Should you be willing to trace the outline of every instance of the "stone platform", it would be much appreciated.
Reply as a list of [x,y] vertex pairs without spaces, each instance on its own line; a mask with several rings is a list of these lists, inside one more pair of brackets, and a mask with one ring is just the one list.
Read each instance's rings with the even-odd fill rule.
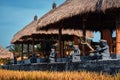
[[94,60],[83,61],[77,62],[72,63],[74,62],[71,63],[63,62],[45,63],[41,63],[25,64],[7,65],[3,66],[4,69],[13,70],[19,70],[32,71],[36,70],[45,71],[67,71],[65,70],[73,71],[71,70],[75,71],[73,70],[81,71],[85,70],[88,71],[103,72],[107,72],[112,74],[113,73],[120,71],[120,60],[113,59],[111,60],[96,60],[98,61]]

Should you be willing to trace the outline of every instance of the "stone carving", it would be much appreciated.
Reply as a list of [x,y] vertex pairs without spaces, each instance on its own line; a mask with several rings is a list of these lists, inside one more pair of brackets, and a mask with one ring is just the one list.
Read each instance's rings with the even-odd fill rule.
[[110,56],[109,47],[106,40],[102,40],[101,39],[100,44],[101,49],[100,49],[102,57],[103,60],[110,59]]
[[55,49],[51,49],[51,54],[50,52],[49,58],[50,62],[56,62],[56,54]]
[[71,55],[70,56],[72,57],[70,57],[73,63],[74,62],[79,62],[80,60],[80,50],[77,44],[76,46],[75,44],[74,48],[74,52],[70,53]]
[[109,47],[106,40],[102,40],[101,39],[100,44],[99,46],[98,44],[96,49],[92,54],[91,52],[90,57],[92,57],[92,59],[99,59],[106,60],[110,59],[110,56]]

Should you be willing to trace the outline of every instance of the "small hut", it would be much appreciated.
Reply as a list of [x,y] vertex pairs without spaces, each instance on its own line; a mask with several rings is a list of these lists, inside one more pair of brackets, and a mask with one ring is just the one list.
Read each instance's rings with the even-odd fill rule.
[[[64,3],[55,9],[47,13],[44,18],[43,18],[38,21],[38,30],[42,29],[46,29],[55,28],[59,29],[59,33],[61,37],[61,29],[63,28],[68,29],[82,29],[83,31],[84,39],[86,35],[86,33],[85,35],[86,30],[99,31],[101,32],[101,39],[106,39],[110,47],[110,50],[111,54],[115,54],[119,55],[120,53],[120,42],[119,44],[120,36],[120,32],[119,28],[120,24],[120,0],[66,0]],[[114,41],[113,42],[112,33],[115,29],[116,33],[116,40]]]
[[9,59],[13,59],[13,53],[7,50],[0,46],[0,58],[8,59],[7,58]]

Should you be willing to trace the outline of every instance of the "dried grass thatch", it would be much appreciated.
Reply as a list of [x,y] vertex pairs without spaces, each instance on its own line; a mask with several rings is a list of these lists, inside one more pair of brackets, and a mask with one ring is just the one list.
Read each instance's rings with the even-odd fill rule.
[[99,11],[101,12],[105,12],[107,10],[112,9],[116,9],[120,8],[120,0],[66,0],[66,2],[61,5],[57,8],[52,10],[46,14],[40,19],[39,18],[38,24],[38,28],[37,28],[38,30],[44,27],[52,27],[47,25],[52,24],[65,20],[63,19],[65,19],[78,15],[80,15],[86,13]]
[[[33,35],[38,35],[42,36],[40,35],[48,36],[53,34],[54,35],[58,35],[59,33],[57,29],[41,30],[39,31],[36,30],[37,26],[37,21],[33,21],[35,22],[29,23],[32,25],[27,25],[30,27],[26,27],[23,33],[25,34],[21,36],[24,37],[30,36],[31,37]],[[65,35],[74,35],[80,37],[84,36],[82,34],[82,30],[66,29],[67,30],[62,29],[62,34]],[[93,38],[93,32],[89,31],[86,31],[86,37]],[[35,26],[35,24],[36,24],[36,25]]]
[[13,59],[13,53],[7,50],[0,46],[0,58],[8,58]]
[[[26,42],[25,41],[30,43],[30,41],[32,41],[33,34],[34,35],[40,36],[37,38],[42,38],[46,36],[51,36],[49,35],[54,36],[54,35],[58,36],[58,32],[59,34],[58,30],[53,29],[46,31],[47,30],[42,30],[38,31],[36,30],[37,26],[37,24],[38,20],[35,20],[33,21],[29,24],[26,26],[21,30],[15,34],[11,42],[12,43],[20,42],[18,43],[22,42]],[[63,30],[62,33],[64,35],[74,35],[80,37],[82,37],[82,31],[81,30],[77,30],[71,29],[73,30],[69,29],[66,29],[68,30]],[[93,38],[93,32],[89,31],[86,32],[86,37]]]

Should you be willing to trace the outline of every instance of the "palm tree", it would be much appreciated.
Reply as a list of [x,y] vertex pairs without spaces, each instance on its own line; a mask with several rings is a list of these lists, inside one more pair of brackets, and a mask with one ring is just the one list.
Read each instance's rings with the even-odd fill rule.
[[13,44],[6,47],[6,48],[14,54],[14,55],[19,56],[21,51],[21,45],[15,44],[17,45]]

